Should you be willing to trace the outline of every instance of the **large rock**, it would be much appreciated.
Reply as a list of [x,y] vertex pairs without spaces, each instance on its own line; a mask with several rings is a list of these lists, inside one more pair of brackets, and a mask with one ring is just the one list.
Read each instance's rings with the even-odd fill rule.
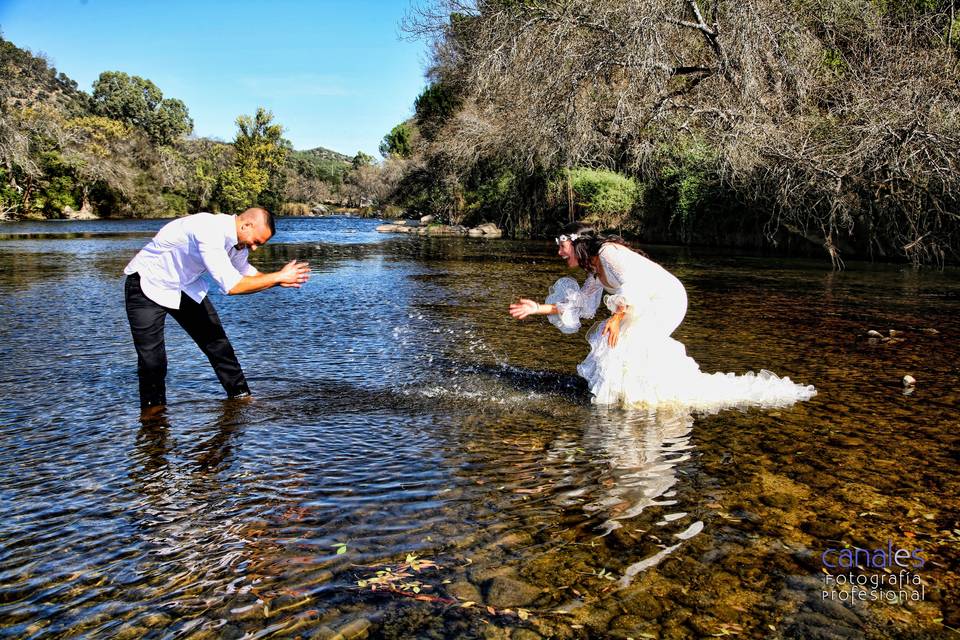
[[420,222],[424,224],[429,224],[433,222],[434,222],[435,218],[433,215],[425,215],[420,218]]
[[326,215],[328,212],[327,208],[321,204],[315,206],[311,209],[311,213],[316,216]]
[[481,237],[484,235],[482,231],[476,228],[473,228],[468,230],[467,235],[470,237]]
[[465,227],[458,225],[432,225],[427,228],[427,234],[433,236],[459,236],[463,235],[468,231]]
[[382,233],[390,233],[399,231],[399,225],[393,224],[383,224],[376,227],[376,231]]

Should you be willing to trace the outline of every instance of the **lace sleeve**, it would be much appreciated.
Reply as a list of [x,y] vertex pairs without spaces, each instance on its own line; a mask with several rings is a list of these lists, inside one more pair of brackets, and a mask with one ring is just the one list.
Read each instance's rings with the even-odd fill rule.
[[560,278],[555,284],[551,286],[545,302],[556,306],[558,313],[549,315],[548,320],[564,333],[570,334],[579,331],[581,318],[592,318],[600,303],[603,291],[602,286],[596,278],[591,275],[581,288],[574,278],[568,277]]
[[590,319],[594,317],[603,297],[603,286],[596,276],[591,274],[584,283],[581,289],[581,294],[580,317],[584,319]]
[[[621,308],[633,306],[635,312],[639,312],[649,304],[656,291],[658,278],[646,269],[644,259],[626,249],[611,249],[601,250],[599,257],[608,283],[614,287],[614,293],[605,297],[605,304],[610,311],[615,313]],[[631,258],[640,258],[632,263]]]

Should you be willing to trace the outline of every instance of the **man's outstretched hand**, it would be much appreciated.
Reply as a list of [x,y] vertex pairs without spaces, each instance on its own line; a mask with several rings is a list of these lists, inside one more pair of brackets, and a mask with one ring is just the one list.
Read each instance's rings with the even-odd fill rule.
[[288,263],[278,272],[279,276],[279,284],[284,287],[290,287],[299,288],[309,280],[310,268],[308,262],[300,262],[294,259]]

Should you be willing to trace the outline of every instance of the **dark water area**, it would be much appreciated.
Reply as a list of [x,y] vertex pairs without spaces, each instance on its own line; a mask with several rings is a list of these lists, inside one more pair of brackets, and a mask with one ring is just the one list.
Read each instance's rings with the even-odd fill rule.
[[[684,281],[691,305],[676,335],[705,372],[769,370],[818,387],[817,397],[789,408],[728,410],[710,416],[594,407],[574,370],[588,349],[582,335],[563,336],[542,318],[516,323],[505,310],[516,296],[543,298],[549,285],[567,272],[548,243],[377,235],[375,219],[281,219],[278,236],[251,259],[264,272],[295,258],[309,260],[315,271],[306,287],[213,299],[254,391],[253,402],[227,402],[205,358],[174,321],[167,325],[169,411],[157,420],[138,420],[136,360],[122,303],[122,267],[165,221],[0,224],[0,636],[14,638],[265,638],[269,637],[472,638],[950,638],[960,626],[960,427],[957,383],[960,355],[960,273],[854,263],[835,273],[825,261],[745,257],[653,246],[644,249]],[[886,559],[900,548],[922,558],[905,568]],[[918,381],[912,390],[900,384],[907,373]]]

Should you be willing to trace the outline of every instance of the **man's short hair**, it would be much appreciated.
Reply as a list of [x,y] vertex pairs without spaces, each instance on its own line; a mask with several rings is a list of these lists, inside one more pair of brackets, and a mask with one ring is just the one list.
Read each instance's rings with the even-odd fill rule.
[[276,231],[275,219],[272,213],[270,213],[267,209],[257,206],[255,207],[251,207],[244,211],[242,215],[249,213],[257,213],[270,230],[271,236],[275,235]]
[[272,213],[266,209],[261,209],[265,215],[265,221],[271,232],[271,236],[275,235],[276,231],[275,219]]

